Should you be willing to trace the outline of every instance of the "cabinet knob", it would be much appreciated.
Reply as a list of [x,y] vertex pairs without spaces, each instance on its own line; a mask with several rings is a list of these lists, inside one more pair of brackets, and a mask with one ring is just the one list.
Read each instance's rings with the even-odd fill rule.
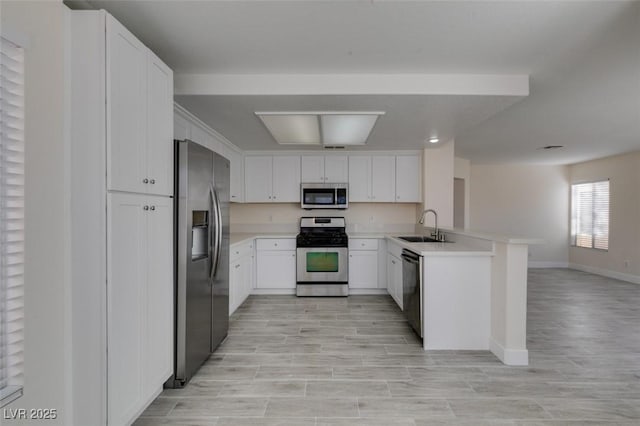
[[278,246],[278,244],[276,243],[274,243],[274,246]]
[[146,184],[150,181],[146,178],[145,178],[141,181],[145,184]]
[[238,265],[235,265],[235,269],[238,269],[240,266],[240,264],[236,264]]
[[398,196],[395,198],[399,200],[400,198],[400,196]]
[[150,210],[154,211],[156,208],[156,206],[152,206],[151,205]]
[[395,260],[392,260],[392,264],[396,264]]
[[151,179],[150,182],[150,184],[155,184],[155,179]]
[[269,196],[268,199],[271,199],[273,197]]
[[149,206],[147,205],[146,204],[143,208],[143,210],[147,211],[148,209],[149,211]]

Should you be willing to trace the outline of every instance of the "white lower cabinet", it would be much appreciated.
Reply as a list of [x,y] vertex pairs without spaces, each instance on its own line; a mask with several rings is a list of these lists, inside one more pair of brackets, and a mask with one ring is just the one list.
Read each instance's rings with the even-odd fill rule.
[[391,252],[387,252],[387,290],[388,292],[396,302],[401,309],[403,308],[402,279],[402,261],[394,254]]
[[349,289],[378,289],[378,240],[372,238],[368,239],[364,238],[355,238],[349,240]]
[[172,198],[166,197],[121,193],[109,193],[107,199],[107,226],[110,231],[107,243],[107,330],[108,412],[109,424],[129,424],[153,398],[173,371],[173,313],[169,308],[173,306],[173,242]]
[[253,241],[230,248],[230,264],[229,301],[229,315],[233,314],[237,308],[241,306],[242,304],[251,293],[253,289],[254,275],[254,243]]
[[285,239],[256,239],[256,289],[295,289],[296,285],[296,263],[295,238]]

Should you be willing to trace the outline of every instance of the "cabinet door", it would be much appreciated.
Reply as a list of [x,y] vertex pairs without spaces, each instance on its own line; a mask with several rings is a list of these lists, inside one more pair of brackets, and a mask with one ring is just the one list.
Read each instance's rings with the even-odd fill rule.
[[107,97],[107,189],[141,193],[148,190],[149,184],[143,183],[144,179],[148,180],[146,159],[147,151],[146,147],[147,115],[146,109],[147,101],[146,93],[147,87],[147,48],[111,16],[107,15],[106,49],[107,53],[106,63]]
[[402,311],[403,308],[403,283],[402,268],[403,270],[402,260],[398,259],[399,258],[394,258],[395,263],[394,266],[394,278],[395,298],[396,302]]
[[251,293],[253,289],[253,255],[248,255],[241,258],[242,266],[241,265],[242,273],[242,290],[241,295],[240,304],[244,303],[244,302]]
[[371,201],[370,189],[371,185],[371,156],[349,156],[348,161],[349,202],[367,202]]
[[271,202],[272,198],[272,156],[252,156],[250,157],[245,157],[245,198],[246,202]]
[[167,197],[149,196],[144,204],[149,206],[146,216],[147,220],[147,254],[145,262],[147,270],[146,301],[146,324],[144,337],[146,341],[146,349],[144,353],[144,365],[146,369],[145,383],[146,387],[145,397],[150,398],[156,390],[160,388],[173,371],[173,314],[174,308],[173,289],[174,265],[173,246],[173,199]]
[[169,196],[173,194],[174,159],[173,128],[173,72],[158,58],[148,50],[147,83],[147,172],[149,181],[148,193]]
[[418,155],[409,155],[405,156],[396,156],[396,202],[419,202],[422,200],[421,187],[421,157]]
[[273,188],[272,201],[277,202],[300,202],[300,156],[275,156],[273,159]]
[[378,284],[377,250],[349,250],[349,288],[377,288]]
[[387,288],[388,292],[393,298],[402,310],[403,291],[402,274],[402,261],[388,252],[387,272],[388,274],[388,279]]
[[229,288],[229,315],[233,314],[240,304],[241,296],[243,285],[243,275],[242,264],[241,259],[237,259],[231,263],[230,267]]
[[[146,223],[148,211],[144,210],[146,196],[133,194],[113,193],[107,196],[108,245],[107,268],[107,320],[108,416],[110,424],[129,424],[144,402],[145,388],[144,383],[146,359],[143,364],[145,326],[147,311],[147,304],[145,287],[147,282],[146,251]],[[166,317],[170,317],[170,312],[165,312]]]
[[371,189],[372,201],[377,202],[391,202],[395,201],[395,156],[372,156],[372,166]]
[[230,163],[230,173],[231,177],[230,188],[230,202],[244,202],[244,164],[242,154],[235,151],[227,147],[227,152]]
[[322,156],[302,156],[301,161],[301,182],[306,183],[317,183],[325,181],[325,158]]
[[260,289],[295,289],[296,285],[296,256],[295,251],[287,250],[278,251],[274,250],[259,250],[257,253],[257,280],[256,287]]
[[394,285],[395,274],[394,276],[397,261],[393,255],[387,252],[387,290],[389,295],[395,299],[395,283]]
[[349,177],[348,172],[348,160],[347,156],[326,156],[324,162],[325,182],[332,183],[344,183],[348,182]]

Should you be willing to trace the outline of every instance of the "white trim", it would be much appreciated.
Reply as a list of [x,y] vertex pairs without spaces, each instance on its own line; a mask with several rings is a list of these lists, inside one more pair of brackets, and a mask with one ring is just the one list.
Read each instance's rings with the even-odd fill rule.
[[640,284],[640,276],[631,274],[627,274],[615,271],[584,265],[573,263],[569,263],[569,268],[602,276],[636,284]]
[[509,349],[505,348],[499,343],[492,338],[490,338],[489,347],[490,345],[490,351],[500,359],[505,365],[514,366],[525,366],[529,365],[528,350],[526,349]]
[[547,268],[568,268],[570,263],[566,262],[540,261],[529,261],[528,264],[528,268],[538,269]]
[[392,74],[370,74],[175,74],[175,95],[353,95],[486,95],[524,97],[529,95],[529,75],[525,74],[418,74],[414,73]]
[[349,288],[349,295],[387,295],[389,294],[386,288]]
[[254,288],[251,293],[253,295],[295,295],[296,293],[296,289],[260,289]]
[[176,102],[174,102],[174,113],[178,113],[188,120],[196,124],[212,135],[216,139],[220,142],[226,145],[237,153],[243,155],[243,150],[205,123],[189,111]]
[[245,157],[256,156],[289,156],[293,155],[308,156],[379,156],[392,155],[396,156],[403,155],[410,155],[421,156],[423,151],[421,150],[383,150],[369,151],[342,149],[336,150],[323,150],[312,151],[304,150],[249,150],[243,151]]

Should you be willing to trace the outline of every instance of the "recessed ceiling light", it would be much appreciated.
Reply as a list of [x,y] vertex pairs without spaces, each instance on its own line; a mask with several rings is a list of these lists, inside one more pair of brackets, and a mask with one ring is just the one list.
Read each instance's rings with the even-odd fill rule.
[[262,121],[278,144],[317,145],[322,144],[326,146],[363,145],[365,144],[379,116],[386,114],[382,112],[358,112],[350,111],[342,112],[330,111],[320,112],[302,111],[300,112],[259,112],[255,113]]
[[439,139],[436,137],[431,137],[429,140],[430,143],[434,144],[439,142]]

